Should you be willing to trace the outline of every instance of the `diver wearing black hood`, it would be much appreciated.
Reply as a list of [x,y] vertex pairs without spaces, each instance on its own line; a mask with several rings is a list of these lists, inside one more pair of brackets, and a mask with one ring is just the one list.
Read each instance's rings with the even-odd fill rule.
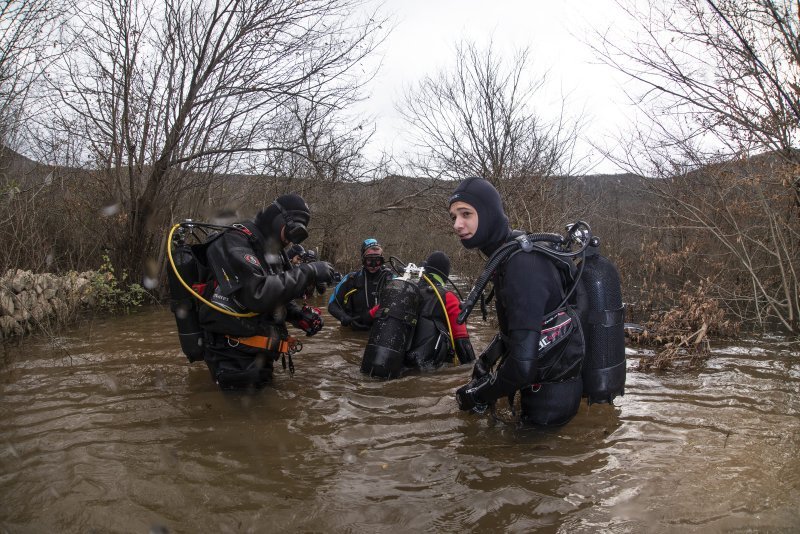
[[[505,357],[495,372],[489,374],[481,357],[476,361],[471,382],[457,390],[456,395],[460,409],[481,411],[488,404],[521,390],[523,397],[532,394],[530,385],[540,384],[541,374],[537,359],[544,316],[558,307],[564,296],[562,277],[555,264],[542,253],[516,253],[499,265],[492,277],[496,299],[496,307]],[[449,211],[457,234],[466,248],[479,250],[488,256],[513,237],[499,193],[488,181],[475,177],[464,180],[449,199]],[[565,424],[574,414],[569,407],[559,413],[542,417],[527,412],[523,401],[522,419],[542,424]],[[564,403],[575,403],[575,398],[568,398]],[[576,400],[580,403],[580,392]]]
[[200,323],[206,334],[205,360],[214,379],[222,389],[260,388],[272,377],[272,364],[283,351],[288,334],[286,323],[302,328],[308,336],[317,333],[323,324],[318,312],[311,308],[302,308],[291,300],[300,297],[316,285],[333,282],[333,268],[326,262],[312,262],[293,267],[283,250],[291,243],[298,244],[308,236],[307,226],[310,220],[310,210],[302,198],[294,193],[281,196],[258,213],[253,221],[246,221],[209,238],[206,253],[207,264],[212,279],[204,292],[209,301],[218,307],[245,317],[237,317],[220,312],[204,304],[200,306]]

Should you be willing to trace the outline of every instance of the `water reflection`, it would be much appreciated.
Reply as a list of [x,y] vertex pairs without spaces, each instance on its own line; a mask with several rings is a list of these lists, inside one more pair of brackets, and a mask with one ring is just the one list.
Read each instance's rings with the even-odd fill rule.
[[[465,366],[383,382],[363,376],[358,367],[367,335],[328,326],[295,357],[296,376],[276,370],[274,385],[254,394],[219,392],[202,363],[189,365],[180,353],[172,317],[166,309],[153,309],[134,316],[96,320],[60,337],[56,348],[46,339],[29,339],[4,354],[0,402],[3,424],[0,434],[0,528],[10,531],[62,531],[145,532],[152,528],[180,532],[334,531],[339,532],[460,531],[646,532],[753,530],[791,530],[800,525],[800,467],[795,457],[800,443],[798,353],[784,341],[719,347],[705,368],[691,372],[638,373],[629,368],[626,394],[613,405],[584,405],[570,424],[557,430],[520,429],[488,418],[458,412],[451,394],[470,374]],[[476,349],[485,346],[493,332],[478,321],[471,327]]]

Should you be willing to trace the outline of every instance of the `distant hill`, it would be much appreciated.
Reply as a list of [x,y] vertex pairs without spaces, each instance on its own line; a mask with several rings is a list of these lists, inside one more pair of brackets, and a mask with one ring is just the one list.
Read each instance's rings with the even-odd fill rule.
[[0,146],[0,179],[5,181],[11,178],[18,180],[33,174],[39,174],[42,170],[44,166],[26,157],[7,147]]

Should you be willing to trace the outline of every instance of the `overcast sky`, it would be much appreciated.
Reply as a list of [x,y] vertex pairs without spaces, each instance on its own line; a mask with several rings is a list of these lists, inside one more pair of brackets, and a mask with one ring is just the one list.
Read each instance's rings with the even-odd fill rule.
[[[379,50],[384,64],[370,88],[370,96],[363,109],[376,117],[377,128],[372,149],[375,153],[382,149],[399,156],[405,148],[405,126],[394,109],[408,87],[421,79],[453,64],[456,43],[465,38],[481,44],[492,39],[496,48],[510,57],[515,49],[529,46],[532,52],[532,75],[548,71],[548,94],[552,101],[535,102],[537,112],[546,115],[564,95],[572,110],[583,111],[590,126],[586,130],[597,142],[622,127],[631,110],[620,88],[620,77],[607,67],[599,64],[582,40],[588,38],[591,27],[603,29],[613,22],[617,11],[614,0],[387,0],[383,2],[384,15],[390,16],[394,29]],[[593,172],[618,172],[617,168],[594,153],[590,156],[595,164]],[[591,153],[586,144],[580,147],[581,153]]]

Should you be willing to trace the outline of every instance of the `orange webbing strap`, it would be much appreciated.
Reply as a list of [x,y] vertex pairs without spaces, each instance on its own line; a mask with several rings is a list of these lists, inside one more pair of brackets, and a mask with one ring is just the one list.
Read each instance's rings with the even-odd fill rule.
[[288,352],[289,347],[289,341],[284,339],[272,338],[264,336],[254,336],[242,338],[226,335],[225,337],[229,339],[229,344],[234,347],[239,344],[271,351],[282,353]]

